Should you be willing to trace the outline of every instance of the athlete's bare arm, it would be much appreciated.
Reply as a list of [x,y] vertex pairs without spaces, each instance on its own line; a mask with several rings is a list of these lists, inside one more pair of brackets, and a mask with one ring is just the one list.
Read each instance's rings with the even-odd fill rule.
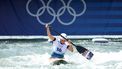
[[69,43],[68,47],[69,45],[68,50],[70,50],[72,53],[73,51],[73,47],[70,40],[66,41]]
[[46,28],[48,37],[52,40],[56,39],[55,38],[55,36],[54,38],[50,31],[49,25],[47,23],[45,26]]

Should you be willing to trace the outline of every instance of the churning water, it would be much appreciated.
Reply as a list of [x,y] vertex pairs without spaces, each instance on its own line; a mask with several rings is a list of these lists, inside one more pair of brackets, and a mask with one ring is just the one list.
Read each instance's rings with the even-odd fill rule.
[[51,65],[48,61],[49,56],[50,58],[51,50],[51,44],[46,41],[38,40],[5,40],[1,40],[0,43],[0,69],[122,69],[122,42],[110,42],[105,44],[101,44],[97,43],[98,44],[88,41],[76,40],[72,41],[76,44],[79,44],[88,49],[94,53],[94,56],[90,61],[86,59],[80,54],[75,50],[72,54],[69,50],[65,55],[65,60],[66,60],[71,63],[70,64],[64,65],[55,66]]

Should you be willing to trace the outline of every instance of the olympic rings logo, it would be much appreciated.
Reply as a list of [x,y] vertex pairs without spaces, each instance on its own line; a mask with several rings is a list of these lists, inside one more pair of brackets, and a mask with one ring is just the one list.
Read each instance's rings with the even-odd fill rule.
[[[56,13],[55,11],[51,6],[50,8],[50,4],[52,0],[50,0],[47,2],[47,6],[46,3],[42,0],[39,1],[41,2],[43,6],[38,9],[36,14],[35,14],[31,12],[30,12],[29,8],[29,4],[33,1],[32,0],[28,0],[27,4],[26,5],[26,9],[29,15],[34,16],[32,17],[36,17],[37,20],[40,24],[45,25],[45,22],[41,21],[39,17],[42,15],[43,15],[43,14],[47,9],[48,14],[54,17],[53,18],[50,22],[47,23],[52,24],[56,19],[56,17],[59,22],[60,23],[64,25],[71,25],[73,23],[75,23],[73,22],[77,19],[75,18],[78,17],[84,14],[86,10],[86,4],[84,0],[80,0],[83,4],[83,10],[79,13],[77,14],[75,10],[70,6],[70,4],[72,1],[73,0],[69,0],[67,4],[67,6],[64,1],[65,0],[60,0],[63,5],[60,9],[59,7],[59,9]],[[70,15],[74,17],[73,18],[71,21],[67,22],[63,22],[60,17],[63,15],[66,10],[67,10]]]

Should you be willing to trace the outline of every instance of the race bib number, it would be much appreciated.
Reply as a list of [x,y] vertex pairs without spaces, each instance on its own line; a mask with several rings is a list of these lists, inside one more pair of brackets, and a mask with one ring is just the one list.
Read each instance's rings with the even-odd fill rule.
[[57,48],[57,51],[62,52],[61,48]]

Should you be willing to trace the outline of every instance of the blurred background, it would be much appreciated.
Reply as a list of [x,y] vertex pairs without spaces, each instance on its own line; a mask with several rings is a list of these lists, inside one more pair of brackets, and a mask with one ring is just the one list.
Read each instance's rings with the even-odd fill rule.
[[[120,0],[0,0],[0,35],[41,35],[46,35],[45,29],[44,26],[46,23],[50,23],[55,29],[61,32],[65,32],[70,35],[121,35],[122,33],[122,10],[122,1]],[[55,34],[54,32],[53,34]]]

